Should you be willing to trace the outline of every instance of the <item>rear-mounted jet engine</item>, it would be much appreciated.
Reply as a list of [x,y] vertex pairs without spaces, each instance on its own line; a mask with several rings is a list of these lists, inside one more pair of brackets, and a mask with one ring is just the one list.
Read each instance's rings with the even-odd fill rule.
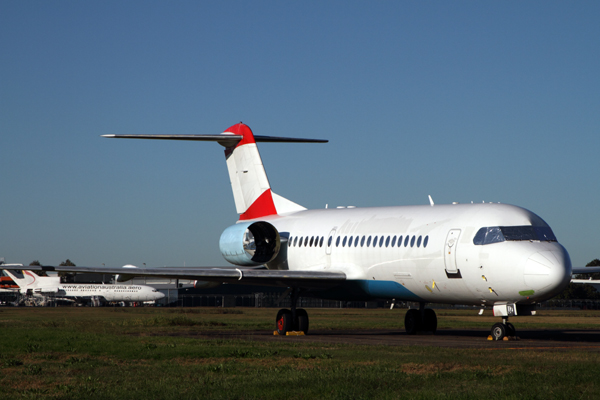
[[229,262],[236,265],[247,266],[256,266],[265,264],[271,261],[278,255],[280,248],[280,235],[276,228],[272,225],[263,221],[253,222],[240,223],[229,227],[222,233],[219,244],[220,250],[224,258]]

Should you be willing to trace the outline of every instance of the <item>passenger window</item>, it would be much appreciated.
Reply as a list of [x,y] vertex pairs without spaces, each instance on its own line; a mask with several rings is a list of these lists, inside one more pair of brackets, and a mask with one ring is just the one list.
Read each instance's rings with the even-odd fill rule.
[[322,247],[323,246],[324,238],[325,237],[321,237],[319,243],[319,247]]
[[404,242],[404,247],[407,247],[408,245],[408,244],[410,237],[411,236],[407,235]]
[[388,247],[390,242],[390,237],[389,235],[386,239],[385,244],[386,247]]
[[351,236],[350,235],[348,243],[348,247],[351,247],[352,245],[353,237]]
[[376,247],[377,245],[378,238],[376,235],[373,240],[373,247]]
[[304,242],[304,246],[306,247],[308,246],[309,238],[310,237],[306,237]]
[[336,240],[336,247],[339,247],[341,237],[339,235]]
[[413,236],[412,237],[410,242],[410,246],[413,247],[415,242],[415,238],[417,237]]
[[400,247],[401,247],[402,243],[403,236],[401,234],[398,239],[398,241],[397,246]]
[[342,243],[342,247],[345,247],[346,246],[347,238],[346,236],[345,236]]
[[428,237],[427,235],[424,239],[423,246],[424,248],[427,247],[428,241]]
[[334,236],[330,236],[328,240],[328,247],[330,247],[332,245],[333,237]]
[[422,236],[419,236],[417,240],[417,247],[420,247],[422,239]]
[[371,236],[369,236],[367,240],[367,242],[366,246],[369,247],[371,242]]
[[289,247],[293,246],[293,237],[290,236],[288,240],[288,245]]
[[299,243],[299,247],[302,247],[303,243],[303,237],[300,237]]
[[393,236],[391,244],[391,247],[394,247],[396,242],[396,238],[398,237],[394,236]]
[[310,244],[309,242],[310,247],[313,247],[314,237],[314,236],[310,238]]
[[361,240],[361,244],[360,242],[361,247],[363,247],[365,242],[366,237],[364,235]]

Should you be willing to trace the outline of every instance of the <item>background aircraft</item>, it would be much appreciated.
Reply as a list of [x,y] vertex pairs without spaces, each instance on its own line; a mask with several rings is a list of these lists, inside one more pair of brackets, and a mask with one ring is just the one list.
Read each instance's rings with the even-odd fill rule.
[[[571,280],[571,262],[566,249],[559,244],[550,227],[536,214],[516,206],[493,203],[437,205],[385,207],[371,208],[345,208],[309,210],[272,192],[257,147],[257,142],[326,142],[321,140],[255,136],[247,125],[239,123],[216,135],[104,135],[113,138],[214,141],[225,147],[225,156],[239,221],[222,232],[219,246],[224,259],[239,267],[234,269],[204,268],[168,268],[136,269],[134,275],[192,279],[199,281],[288,286],[293,306],[277,312],[276,327],[280,335],[292,330],[308,331],[309,319],[306,310],[296,308],[298,297],[306,296],[343,300],[366,300],[381,299],[419,302],[420,308],[407,310],[404,327],[409,334],[425,331],[435,332],[437,324],[436,312],[424,306],[428,303],[461,304],[493,309],[494,315],[503,319],[492,327],[492,336],[498,340],[515,334],[515,329],[508,321],[509,316],[535,314],[536,304],[560,293]],[[120,268],[38,267],[42,270],[81,272],[123,273]],[[291,176],[300,172],[290,169]]]
[[12,269],[5,269],[6,273],[19,287],[18,292],[23,295],[46,298],[56,300],[70,300],[83,303],[91,303],[94,305],[98,305],[109,302],[137,302],[156,301],[166,296],[153,287],[142,285],[82,284],[74,283],[60,283],[60,277],[46,277],[40,276],[29,270],[16,270],[15,267],[23,267],[23,265],[10,264],[12,265],[2,265],[1,268],[14,268]]

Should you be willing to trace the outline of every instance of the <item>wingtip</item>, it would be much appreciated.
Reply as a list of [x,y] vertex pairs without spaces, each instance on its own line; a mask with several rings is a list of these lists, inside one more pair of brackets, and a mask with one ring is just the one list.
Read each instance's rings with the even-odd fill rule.
[[104,134],[106,135],[101,135],[101,137],[110,138],[114,138],[115,136],[115,134]]

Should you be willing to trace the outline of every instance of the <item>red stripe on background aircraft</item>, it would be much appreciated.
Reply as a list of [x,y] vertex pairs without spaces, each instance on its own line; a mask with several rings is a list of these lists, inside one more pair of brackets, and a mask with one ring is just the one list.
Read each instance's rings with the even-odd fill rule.
[[[319,140],[255,136],[247,125],[239,123],[216,135],[104,135],[113,138],[215,141],[223,145],[239,221],[222,232],[219,245],[224,258],[238,268],[159,268],[127,270],[128,276],[153,276],[193,279],[203,282],[270,285],[290,288],[292,307],[277,312],[276,327],[280,335],[293,330],[308,332],[309,320],[306,311],[296,307],[299,296],[344,300],[383,300],[419,302],[419,309],[409,309],[405,316],[405,327],[408,334],[437,330],[436,312],[424,306],[428,303],[461,304],[493,309],[494,315],[503,318],[491,328],[494,339],[515,335],[514,326],[508,322],[508,316],[533,314],[537,304],[560,293],[571,280],[571,263],[567,251],[557,241],[550,227],[536,214],[517,206],[495,203],[436,205],[431,200],[430,205],[362,208],[307,209],[272,192],[257,147],[257,142],[327,142]],[[43,270],[81,272],[123,273],[120,268],[39,267]]]

